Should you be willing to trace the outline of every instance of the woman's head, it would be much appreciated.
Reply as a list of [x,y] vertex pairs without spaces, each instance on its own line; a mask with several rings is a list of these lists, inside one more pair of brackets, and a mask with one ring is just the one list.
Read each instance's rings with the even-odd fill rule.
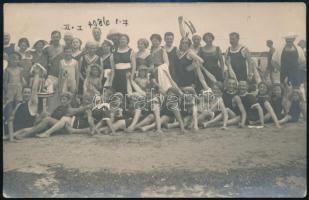
[[203,36],[203,41],[207,44],[212,44],[212,42],[213,42],[215,38],[213,34],[209,32],[207,34],[206,32]]
[[201,41],[201,36],[200,36],[196,34],[192,36],[192,39],[194,46],[199,46]]
[[65,106],[69,105],[71,101],[72,95],[70,92],[63,92],[60,96],[60,101],[61,105]]
[[179,48],[180,50],[185,51],[187,50],[191,47],[192,43],[190,39],[186,37],[184,39],[183,37],[180,41]]
[[239,94],[242,95],[246,93],[247,93],[248,89],[248,85],[247,81],[239,81],[238,90]]
[[82,41],[78,38],[75,37],[74,39],[73,37],[72,44],[73,49],[76,49],[81,50]]
[[45,40],[39,40],[36,42],[35,43],[33,46],[33,49],[37,50],[35,51],[39,51],[43,50],[43,49],[47,43]]
[[144,38],[140,38],[142,39],[139,39],[137,43],[139,51],[140,50],[141,51],[148,48],[149,44],[148,40]]
[[106,54],[111,53],[113,46],[114,45],[112,41],[110,40],[104,40],[102,44],[102,50],[104,54]]
[[150,38],[151,42],[152,42],[152,46],[155,47],[159,47],[162,41],[162,37],[158,34],[152,34]]
[[18,43],[18,47],[19,47],[21,51],[24,51],[30,47],[29,40],[26,38],[23,38],[19,39]]
[[121,34],[119,38],[119,46],[122,47],[127,47],[129,43],[130,40],[128,35],[126,34]]
[[269,91],[268,85],[264,82],[260,82],[258,85],[258,91],[260,95],[267,95]]
[[174,39],[174,34],[171,32],[166,32],[164,36],[164,40],[167,46],[169,46],[169,47],[173,45]]

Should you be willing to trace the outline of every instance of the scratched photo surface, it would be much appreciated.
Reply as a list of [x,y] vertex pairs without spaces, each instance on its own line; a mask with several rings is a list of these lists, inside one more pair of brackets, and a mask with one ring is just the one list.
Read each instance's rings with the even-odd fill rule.
[[[9,37],[9,42],[4,42],[3,77],[3,196],[8,197],[202,197],[303,197],[307,195],[306,132],[307,128],[306,115],[307,84],[306,79],[306,5],[302,3],[23,3],[6,3],[4,7],[4,41]],[[152,97],[151,111],[144,112],[135,107],[131,113],[119,108],[112,111],[112,103],[105,100],[105,95],[123,95],[132,101],[133,97],[148,96],[147,90],[142,87],[145,82],[155,85],[156,96]],[[62,56],[57,65],[46,50],[46,66],[39,59],[33,48],[39,40],[45,40],[44,47],[52,46],[51,35],[52,31],[59,31],[61,35]],[[164,105],[170,93],[177,94],[181,102],[185,94],[194,95],[193,109],[189,111],[166,111]],[[138,65],[137,57],[144,54],[138,47],[138,42],[143,37],[150,44],[145,46],[151,60],[143,81],[138,79],[145,64]],[[97,44],[101,51],[103,43],[111,47],[109,54],[93,54],[99,61],[83,71],[83,63],[88,61],[89,49]],[[80,55],[72,60],[72,48],[65,48],[64,35],[80,39]],[[69,108],[57,120],[52,113],[64,102],[63,98],[71,99]],[[172,32],[175,55],[171,59],[165,38],[166,32]],[[116,43],[107,36],[113,33],[126,34],[129,38],[124,48],[119,37]],[[162,63],[154,64],[155,49],[163,49]],[[93,66],[97,66],[103,77],[91,79]],[[254,97],[244,99],[241,93],[242,85]],[[157,48],[153,41],[152,34],[159,34],[162,40]],[[20,38],[26,38],[29,44],[23,54],[19,43],[27,43]],[[218,74],[205,66],[214,61]],[[205,42],[205,32],[213,39],[210,46]],[[93,29],[101,31],[98,41],[93,35]],[[111,56],[111,69],[107,69],[105,60]],[[200,42],[196,47],[194,37],[200,36]],[[98,110],[100,120],[96,121],[94,113]],[[244,73],[236,68],[241,65],[245,66]],[[232,44],[231,37],[236,37],[237,44]],[[86,91],[94,94],[87,100]],[[233,97],[229,97],[229,90],[234,90]],[[198,107],[207,98],[206,106]],[[127,56],[128,62],[123,64],[123,57]],[[15,64],[19,54],[20,63]],[[88,124],[80,129],[82,122]],[[56,66],[60,71],[52,72]],[[102,122],[100,129],[96,125]],[[245,74],[244,81],[240,74]],[[262,95],[262,89],[267,91]],[[278,89],[280,94],[276,97]]]

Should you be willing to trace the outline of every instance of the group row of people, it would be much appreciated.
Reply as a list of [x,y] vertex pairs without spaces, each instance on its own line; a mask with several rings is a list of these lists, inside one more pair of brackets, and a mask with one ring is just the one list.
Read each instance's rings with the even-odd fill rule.
[[[10,34],[4,33],[4,85],[5,119],[10,138],[20,138],[33,133],[40,133],[39,137],[47,137],[51,134],[60,130],[76,133],[109,133],[116,134],[119,129],[131,132],[139,129],[143,131],[155,129],[160,133],[162,127],[180,127],[182,133],[187,129],[198,129],[221,124],[224,130],[229,125],[237,124],[241,127],[249,126],[264,127],[264,122],[273,121],[277,127],[289,121],[298,121],[301,114],[305,118],[305,98],[298,88],[307,82],[303,72],[306,68],[305,51],[295,44],[295,36],[286,37],[286,44],[282,50],[270,49],[267,69],[272,81],[265,83],[265,73],[261,73],[251,57],[248,49],[239,43],[240,35],[235,32],[229,34],[230,46],[223,57],[221,48],[212,44],[215,38],[212,33],[205,33],[202,37],[196,34],[189,38],[183,26],[183,17],[178,17],[181,39],[178,47],[174,46],[174,33],[168,31],[164,35],[164,46],[160,34],[152,34],[150,38],[151,44],[150,50],[148,38],[140,38],[137,43],[138,50],[136,54],[129,45],[130,39],[127,34],[111,31],[103,41],[101,30],[96,27],[92,30],[94,41],[88,41],[82,49],[82,41],[68,32],[64,36],[65,45],[61,45],[61,32],[52,31],[49,44],[44,40],[37,40],[31,50],[28,38],[20,38],[17,47],[10,42]],[[54,94],[48,100],[47,105],[51,115],[43,111],[38,94]],[[205,42],[206,46],[201,46],[201,39]]]

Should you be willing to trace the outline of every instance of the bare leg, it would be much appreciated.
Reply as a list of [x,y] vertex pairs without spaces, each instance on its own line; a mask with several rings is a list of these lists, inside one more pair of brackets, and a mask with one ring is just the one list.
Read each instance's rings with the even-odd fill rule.
[[142,127],[149,124],[153,122],[155,118],[154,114],[149,114],[147,117],[142,120],[137,124],[136,125],[135,127],[138,128]]
[[210,111],[203,111],[198,117],[198,123],[201,124],[205,121],[206,118],[210,117],[210,119],[213,119],[214,117],[214,112]]
[[261,124],[261,126],[264,126],[264,115],[263,110],[261,106],[259,106],[255,109],[257,109],[259,116],[259,120]]
[[134,115],[133,120],[129,127],[127,128],[126,132],[130,132],[134,131],[135,127],[139,120],[141,116],[141,111],[140,109],[136,109]]
[[205,128],[218,124],[219,121],[223,119],[223,114],[221,113],[218,115],[213,119],[209,121],[203,123],[203,127]]
[[90,128],[76,129],[69,126],[65,126],[65,130],[66,130],[71,134],[87,134],[91,132],[91,129]]
[[291,116],[290,115],[286,115],[285,117],[280,120],[279,121],[279,122],[281,125],[288,122],[291,118]]
[[[143,131],[144,132],[155,128],[156,126],[156,122],[154,122],[146,126],[140,128],[142,132]],[[169,117],[167,116],[162,116],[160,119],[160,123],[163,124],[167,123],[169,121]]]
[[268,101],[267,100],[264,104],[265,107],[268,112],[270,113],[271,117],[273,120],[277,128],[281,128],[280,123],[279,125],[278,119],[274,111],[273,110],[273,109]]
[[70,123],[72,119],[71,117],[62,117],[59,121],[50,128],[44,132],[38,135],[37,136],[41,138],[48,137],[52,134],[55,133],[55,132],[60,130],[65,127],[66,124],[70,124]]
[[161,124],[160,109],[159,104],[154,104],[154,106],[153,111],[155,116],[156,130],[157,133],[162,133],[161,128]]
[[186,132],[184,127],[184,123],[180,112],[179,110],[174,110],[173,112],[175,116],[175,117],[179,123],[182,134]]
[[18,131],[12,134],[18,139],[20,139],[22,138],[30,135],[34,133],[38,133],[47,129],[51,126],[52,126],[58,122],[58,120],[50,117],[46,117],[39,123],[33,127],[29,128],[26,128]]
[[[126,124],[125,120],[119,120],[114,123],[112,125],[114,129],[114,131],[123,130],[125,130],[126,126]],[[101,128],[100,131],[100,132],[104,132],[106,134],[110,132],[110,129],[107,127],[103,127],[105,128]]]

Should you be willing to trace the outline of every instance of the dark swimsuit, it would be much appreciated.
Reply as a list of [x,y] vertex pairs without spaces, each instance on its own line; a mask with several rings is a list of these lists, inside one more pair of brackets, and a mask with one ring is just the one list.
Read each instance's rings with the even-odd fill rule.
[[282,102],[283,98],[281,97],[277,98],[272,98],[270,101],[270,103],[279,121],[280,120],[284,118],[283,110],[284,111],[282,104]]
[[246,110],[247,116],[247,124],[250,121],[256,121],[260,118],[259,117],[257,109],[251,108],[251,106],[257,103],[257,100],[255,96],[251,94],[247,94],[243,96],[239,96],[241,100],[245,110]]
[[292,86],[299,87],[302,81],[301,79],[299,67],[298,62],[298,58],[299,56],[296,47],[294,46],[295,49],[292,51],[286,51],[285,48],[282,52],[281,59],[281,82],[283,83],[285,78],[288,77],[288,81],[290,82]]
[[235,94],[230,94],[225,91],[224,90],[222,97],[224,104],[226,107],[227,108],[231,109],[236,115],[240,115],[240,111],[238,107],[239,106],[235,106],[234,108],[233,103],[233,98],[237,95]]
[[194,70],[189,71],[185,69],[187,68],[186,67],[190,66],[193,62],[194,61],[187,58],[187,53],[180,58],[177,56],[176,55],[175,66],[175,76],[177,77],[175,81],[179,87],[186,87],[196,83],[197,78],[195,74]]
[[240,81],[244,80],[245,82],[247,79],[247,72],[246,57],[245,59],[241,52],[244,48],[245,47],[241,47],[239,51],[235,52],[231,52],[230,48],[229,46],[227,56],[231,57],[230,58],[231,67],[235,73],[237,80]]

